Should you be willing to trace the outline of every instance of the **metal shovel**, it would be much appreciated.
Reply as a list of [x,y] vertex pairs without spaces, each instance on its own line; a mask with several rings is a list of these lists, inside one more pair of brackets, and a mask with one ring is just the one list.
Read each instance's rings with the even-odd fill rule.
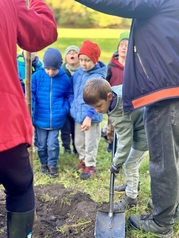
[[[115,176],[112,172],[110,175],[110,180],[109,199],[109,212],[101,211],[97,211],[96,219],[95,228],[94,234],[95,238],[125,238],[125,213],[117,213],[113,211],[114,199],[114,178]],[[113,146],[112,159],[113,159],[116,149],[116,136],[114,132]]]

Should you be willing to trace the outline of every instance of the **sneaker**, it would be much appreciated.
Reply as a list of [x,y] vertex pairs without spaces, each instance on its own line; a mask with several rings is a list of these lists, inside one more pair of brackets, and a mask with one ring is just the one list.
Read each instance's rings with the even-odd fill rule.
[[[117,186],[114,187],[114,191],[120,192],[124,192],[126,190],[127,184],[128,183],[124,183],[124,184]],[[139,181],[138,187],[138,191],[140,191],[140,183]]]
[[154,221],[152,214],[149,215],[141,215],[143,216],[135,215],[130,215],[129,219],[129,223],[134,229],[138,229],[142,230],[146,232],[149,232],[154,233],[161,238],[172,238],[173,234],[173,227],[171,226],[161,226]]
[[57,166],[49,166],[50,176],[52,178],[54,178],[58,176],[58,170]]
[[83,160],[80,160],[80,163],[76,166],[75,170],[78,172],[83,172],[85,169],[86,168],[85,163]]
[[42,164],[41,167],[41,172],[44,174],[48,174],[49,173],[49,169],[47,165],[48,164]]
[[131,198],[126,195],[125,196],[125,197],[117,203],[114,205],[114,211],[118,212],[122,212],[129,208],[135,207],[137,204],[137,198],[135,199]]
[[91,177],[95,172],[96,174],[96,167],[92,166],[88,167],[87,166],[81,175],[81,177],[80,178],[84,180],[86,180]]
[[117,186],[114,187],[114,191],[121,192],[125,192],[125,190],[127,186],[127,185],[125,182],[124,184]]

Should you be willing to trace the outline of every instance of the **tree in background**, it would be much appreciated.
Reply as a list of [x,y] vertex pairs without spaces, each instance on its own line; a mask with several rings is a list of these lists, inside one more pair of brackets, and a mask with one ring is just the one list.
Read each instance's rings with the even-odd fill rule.
[[95,11],[75,2],[74,0],[63,0],[59,1],[53,0],[45,0],[45,2],[49,4],[55,15],[57,23],[59,26],[68,27],[77,27],[75,28],[82,27],[87,28],[102,27],[106,27],[123,28],[129,27],[131,23],[130,19],[121,18],[119,17],[111,16]]

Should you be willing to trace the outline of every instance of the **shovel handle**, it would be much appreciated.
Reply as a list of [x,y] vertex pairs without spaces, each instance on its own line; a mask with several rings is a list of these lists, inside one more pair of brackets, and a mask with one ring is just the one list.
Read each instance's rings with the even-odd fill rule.
[[114,173],[111,173],[110,176],[110,186],[109,201],[109,217],[113,217],[113,211],[114,197],[114,175],[115,177]]
[[[112,217],[113,217],[113,212],[114,208],[113,210],[114,198],[114,184],[115,174],[111,172],[110,175],[110,184],[109,199],[109,216]],[[113,159],[116,152],[117,143],[115,129],[114,131],[113,142],[112,157],[112,161],[113,163]]]

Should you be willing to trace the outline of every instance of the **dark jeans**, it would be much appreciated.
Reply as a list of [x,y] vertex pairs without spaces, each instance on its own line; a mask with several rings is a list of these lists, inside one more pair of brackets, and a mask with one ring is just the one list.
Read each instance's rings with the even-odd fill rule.
[[0,152],[0,184],[4,185],[6,196],[6,209],[11,212],[24,212],[32,210],[34,207],[35,200],[34,202],[33,179],[33,175],[29,159],[29,155],[26,144],[22,144],[6,151]]
[[152,200],[154,205],[153,214],[154,219],[161,225],[173,224],[173,217],[177,206],[179,202],[179,99],[172,99],[168,100],[165,100],[146,107],[144,115],[144,119],[146,128],[150,157],[149,167],[151,179],[151,186]]
[[75,151],[76,149],[74,143],[74,119],[69,115],[67,115],[66,120],[64,125],[61,129],[61,134],[62,146],[66,149],[70,149],[70,145],[71,139],[72,137],[72,144]]

